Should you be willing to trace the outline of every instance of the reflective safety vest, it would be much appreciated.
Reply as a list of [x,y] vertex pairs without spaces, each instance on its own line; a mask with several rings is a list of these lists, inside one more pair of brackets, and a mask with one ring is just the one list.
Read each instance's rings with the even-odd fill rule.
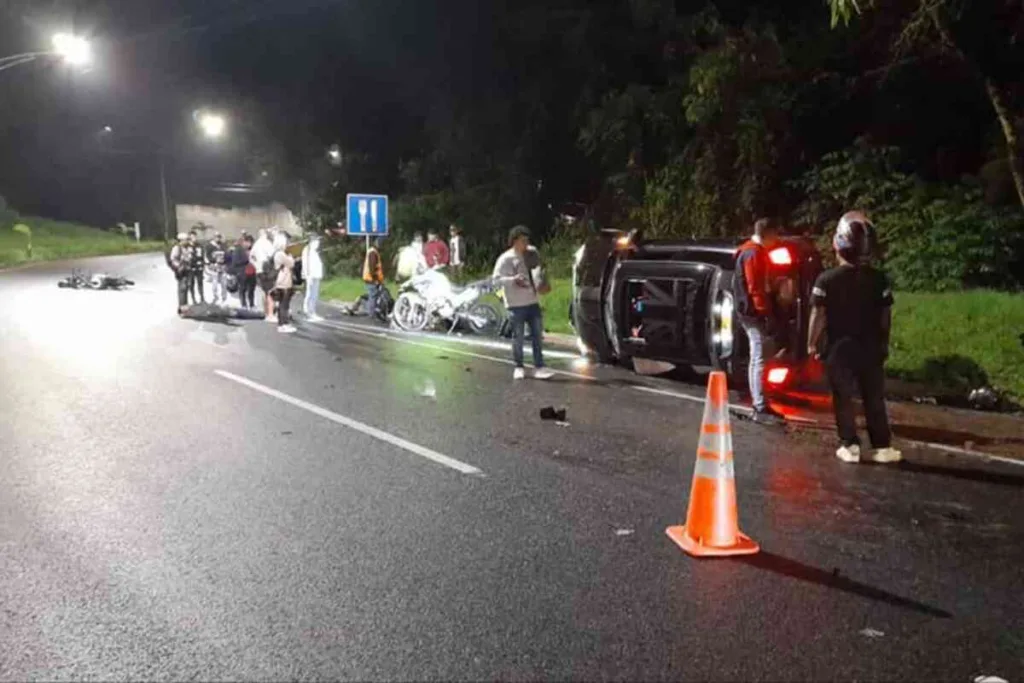
[[[375,247],[371,247],[367,252],[363,266],[363,281],[367,283],[382,283],[384,279],[382,264],[382,260],[378,251]],[[370,262],[370,254],[376,254],[376,262],[375,266],[371,271]]]

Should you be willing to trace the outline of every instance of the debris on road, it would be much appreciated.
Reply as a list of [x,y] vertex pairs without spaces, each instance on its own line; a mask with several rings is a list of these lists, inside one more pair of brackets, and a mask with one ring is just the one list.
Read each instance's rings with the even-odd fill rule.
[[635,533],[634,529],[619,528],[615,530],[615,536],[626,536],[631,535]]
[[869,628],[862,629],[859,633],[864,636],[870,638],[880,638],[885,636],[884,632],[868,627]]
[[567,409],[563,408],[557,410],[552,406],[541,408],[540,413],[540,418],[547,421],[566,422]]
[[564,421],[556,421],[556,426],[563,427],[569,427],[571,423]]
[[206,321],[221,321],[231,319],[264,319],[266,315],[261,311],[204,303],[200,303],[184,307],[181,312],[181,317],[191,319]]
[[997,676],[981,675],[974,678],[974,683],[1009,683],[1007,680]]
[[427,379],[424,383],[419,389],[419,395],[426,398],[436,398],[436,387],[432,380]]

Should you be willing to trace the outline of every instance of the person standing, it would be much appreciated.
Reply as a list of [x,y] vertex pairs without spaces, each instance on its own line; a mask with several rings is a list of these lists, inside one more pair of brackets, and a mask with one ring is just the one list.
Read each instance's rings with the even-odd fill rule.
[[188,305],[189,271],[191,256],[188,245],[188,235],[184,233],[178,233],[176,242],[171,249],[168,260],[170,266],[175,276],[177,285],[177,311],[179,315],[183,314]]
[[452,278],[457,280],[461,280],[466,258],[465,241],[460,228],[454,224],[449,227],[450,243],[450,258]]
[[253,267],[254,275],[263,295],[263,303],[265,318],[268,322],[273,323],[277,321],[274,315],[274,303],[270,294],[274,287],[276,280],[276,274],[273,267],[274,246],[272,240],[272,232],[267,229],[261,229],[258,234],[258,238],[250,250],[250,263]]
[[315,235],[310,238],[308,243],[303,250],[301,257],[306,290],[303,305],[303,313],[312,321],[321,320],[317,313],[320,286],[324,273],[324,269],[320,251],[320,237]]
[[252,239],[244,233],[230,253],[230,272],[236,279],[238,286],[238,295],[241,308],[254,308],[256,281],[255,269],[250,262],[250,250],[252,246]]
[[738,249],[735,260],[733,295],[738,320],[749,341],[748,382],[754,409],[752,420],[761,424],[776,425],[784,422],[784,418],[767,404],[763,385],[767,352],[767,342],[771,339],[774,328],[769,276],[770,264],[768,253],[778,242],[780,232],[777,225],[772,219],[762,218],[755,223],[753,236]]
[[[191,231],[188,236],[188,242],[189,264],[188,272],[189,278],[189,290],[193,304],[200,303],[205,303],[204,282],[204,251],[199,244],[196,231]],[[198,289],[198,301],[196,295]]]
[[294,277],[295,259],[286,252],[287,237],[283,232],[279,232],[274,236],[273,245],[275,250],[272,259],[273,267],[276,274],[272,291],[271,298],[278,302],[278,313],[277,318],[279,333],[294,333],[297,329],[291,324],[290,311],[290,306],[294,291]]
[[226,265],[227,257],[227,250],[222,233],[217,232],[212,240],[208,243],[205,251],[206,275],[211,284],[212,294],[212,300],[214,304],[224,305],[227,301],[226,279],[227,271]]
[[534,367],[533,377],[537,379],[550,379],[554,373],[545,366],[543,354],[543,328],[538,286],[533,272],[540,272],[541,266],[538,252],[530,247],[530,230],[521,224],[510,230],[508,241],[510,248],[497,259],[493,272],[493,279],[503,287],[505,305],[510,313],[513,327],[513,360],[516,365],[512,376],[515,380],[526,378],[524,363],[524,329],[528,325],[530,329]]
[[374,238],[369,244],[364,260],[362,277],[366,287],[367,298],[366,311],[371,320],[376,318],[376,309],[380,288],[383,287],[384,279],[382,260],[379,249],[381,242],[381,238]]
[[[845,214],[838,224],[832,244],[840,265],[821,274],[813,287],[807,352],[815,357],[824,357],[827,374],[832,389],[835,416],[840,444],[835,456],[844,462],[855,463],[861,461],[861,445],[857,432],[854,399],[859,394],[862,402],[872,449],[871,460],[878,463],[893,463],[902,460],[902,454],[891,446],[891,431],[884,398],[885,364],[889,352],[893,299],[892,289],[887,276],[870,264],[875,248],[873,225],[863,212],[852,211]],[[825,338],[824,354],[820,346],[823,334]]]
[[440,236],[437,230],[432,230],[428,232],[428,240],[423,249],[424,256],[429,268],[441,267],[449,265],[450,256],[448,247],[444,241],[440,239]]
[[407,280],[425,271],[427,267],[423,252],[422,234],[416,233],[409,245],[400,249],[394,260],[396,280],[400,282]]

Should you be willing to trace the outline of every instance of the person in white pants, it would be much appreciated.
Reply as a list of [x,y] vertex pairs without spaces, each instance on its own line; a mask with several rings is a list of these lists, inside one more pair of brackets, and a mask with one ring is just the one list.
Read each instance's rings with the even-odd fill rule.
[[324,273],[323,262],[319,251],[320,247],[320,236],[312,236],[303,251],[301,257],[304,277],[306,284],[305,296],[303,304],[303,313],[309,320],[318,320],[322,319],[317,314],[317,305],[319,297],[320,286]]

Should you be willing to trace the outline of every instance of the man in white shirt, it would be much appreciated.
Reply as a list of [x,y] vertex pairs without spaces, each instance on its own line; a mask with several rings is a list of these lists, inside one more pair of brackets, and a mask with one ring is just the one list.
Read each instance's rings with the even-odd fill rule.
[[505,305],[511,315],[513,330],[513,358],[515,365],[513,378],[518,380],[526,377],[524,362],[524,329],[527,323],[530,327],[534,367],[533,377],[537,379],[550,379],[554,373],[545,367],[543,355],[543,327],[538,295],[545,292],[543,283],[539,288],[534,273],[540,274],[539,253],[529,245],[529,229],[521,225],[512,228],[509,237],[510,248],[498,258],[492,275],[497,283],[503,286]]
[[258,283],[263,295],[264,313],[268,322],[276,322],[274,315],[274,302],[269,293],[274,289],[276,281],[276,273],[273,266],[273,258],[275,250],[272,240],[274,229],[261,229],[258,234],[258,238],[250,251],[250,263],[254,266]]
[[450,237],[450,269],[453,279],[459,280],[461,278],[466,256],[465,240],[459,227],[453,224],[449,227]]
[[320,236],[313,235],[303,250],[301,257],[304,278],[306,282],[306,288],[303,306],[303,312],[309,320],[314,321],[321,320],[316,311],[319,296],[320,286],[324,273],[323,262],[319,251],[320,247]]

